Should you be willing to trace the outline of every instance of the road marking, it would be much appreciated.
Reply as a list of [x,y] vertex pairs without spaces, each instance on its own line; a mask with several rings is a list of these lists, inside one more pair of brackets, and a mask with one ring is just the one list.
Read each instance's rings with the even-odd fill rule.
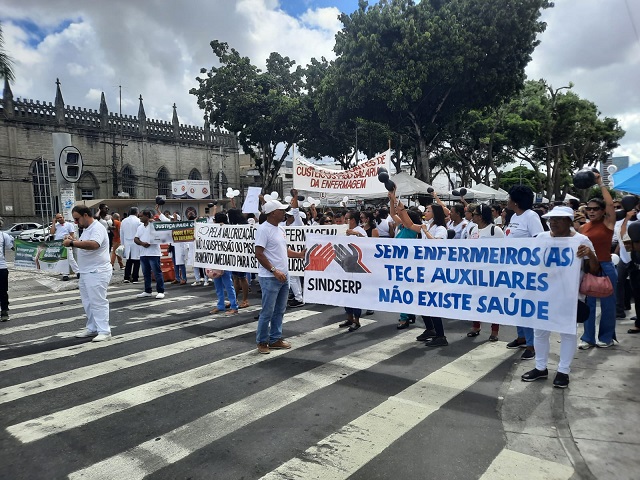
[[[69,475],[72,480],[84,478],[100,479],[123,478],[132,479],[143,478],[164,467],[180,460],[213,442],[240,429],[247,425],[289,405],[321,389],[332,385],[353,374],[371,367],[416,346],[409,332],[405,332],[376,344],[374,349],[370,346],[297,375],[227,406],[221,408],[129,450]],[[361,325],[366,321],[361,318]],[[333,324],[333,332],[337,330]]]
[[[60,295],[63,295],[68,292],[76,291],[77,289],[68,290],[45,294],[39,294],[35,296],[38,298],[43,298],[60,297]],[[19,302],[25,302],[30,300],[30,297],[11,297],[11,305],[18,307],[23,305]],[[122,285],[113,284],[108,287],[109,292],[125,291],[122,289]],[[124,287],[125,289],[132,286],[130,285]],[[129,291],[136,291],[133,289]]]
[[[99,348],[105,348],[113,345],[117,342],[119,343],[138,339],[183,328],[202,324],[214,321],[219,317],[210,314],[202,318],[183,321],[174,324],[145,329],[120,335],[121,334],[114,335],[111,342],[103,342],[97,343],[85,341],[77,345],[62,349],[58,349],[14,358],[6,360],[0,362],[0,371],[7,371],[11,369],[32,365],[41,362],[74,356],[81,353]],[[149,314],[148,318],[157,318],[161,316],[168,316],[182,313],[185,309],[176,309],[159,314],[155,313]]]
[[468,388],[507,359],[513,356],[513,352],[505,348],[505,342],[494,342],[481,345],[420,380],[351,422],[305,451],[300,457],[291,459],[262,478],[271,480],[278,479],[347,479],[390,445],[456,396]]
[[[29,443],[62,432],[85,425],[105,417],[154,400],[163,396],[188,389],[200,384],[277,357],[300,348],[344,333],[334,325],[329,325],[289,338],[294,346],[290,350],[273,350],[269,356],[259,354],[255,349],[207,364],[110,395],[72,408],[49,414],[8,427],[7,431],[22,443]],[[363,325],[375,322],[361,319]]]
[[[48,304],[52,303],[57,304],[63,303],[68,305],[67,302],[69,302],[82,299],[80,295],[73,294],[71,295],[67,292],[59,292],[54,296],[56,297],[49,300],[40,300],[35,302],[25,303],[14,305],[14,302],[11,303],[12,307],[11,311],[13,314],[17,310],[24,308],[29,308]],[[140,289],[128,289],[126,290],[121,290],[115,291],[109,290],[108,297],[112,294],[130,293],[138,291]],[[40,298],[43,297],[39,295],[34,298]],[[79,305],[83,305],[80,302]]]
[[[0,389],[0,404],[6,403],[93,378],[178,354],[243,335],[256,332],[256,323],[251,323],[232,327],[213,333],[144,351],[140,351],[123,357],[70,370]],[[308,310],[298,310],[285,314],[285,321],[289,323],[298,320],[311,316],[320,312]]]
[[512,480],[514,477],[514,472],[526,472],[527,479],[532,480],[567,480],[574,475],[574,468],[558,463],[506,449],[503,449],[495,458],[484,474],[480,478],[480,480]]

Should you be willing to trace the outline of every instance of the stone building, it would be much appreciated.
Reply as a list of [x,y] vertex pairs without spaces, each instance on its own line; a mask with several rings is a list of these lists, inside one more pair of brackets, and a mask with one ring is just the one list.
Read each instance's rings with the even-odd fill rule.
[[236,136],[210,127],[207,123],[202,127],[180,124],[174,103],[172,122],[150,119],[146,117],[141,95],[137,117],[109,112],[103,93],[98,111],[64,104],[60,82],[56,81],[56,94],[54,103],[15,98],[6,79],[0,108],[0,214],[8,224],[13,222],[49,220],[54,212],[58,210],[54,168],[52,132],[70,133],[73,145],[82,153],[84,165],[82,177],[75,185],[77,200],[125,198],[138,199],[153,199],[157,195],[171,195],[171,180],[202,179],[211,181],[212,198],[224,198],[228,186],[244,191],[246,186],[255,184],[252,177],[245,176],[239,166],[239,151]]

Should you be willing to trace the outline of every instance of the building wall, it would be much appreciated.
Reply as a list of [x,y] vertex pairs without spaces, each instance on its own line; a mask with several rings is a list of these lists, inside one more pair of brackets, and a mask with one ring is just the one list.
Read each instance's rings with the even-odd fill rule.
[[[82,189],[92,189],[94,198],[115,198],[123,189],[121,173],[124,166],[129,165],[135,176],[135,198],[154,198],[158,193],[157,175],[162,166],[169,172],[169,181],[187,179],[193,168],[197,169],[203,180],[212,180],[212,194],[217,198],[223,198],[227,187],[241,188],[238,147],[235,135],[203,127],[179,125],[175,108],[173,123],[146,119],[141,99],[138,117],[109,113],[104,103],[99,110],[64,106],[59,87],[56,102],[49,104],[13,98],[6,82],[4,96],[0,104],[0,214],[7,224],[22,221],[42,221],[36,214],[33,179],[31,172],[33,162],[40,158],[50,163],[52,191],[56,193],[52,132],[71,133],[72,143],[82,154],[84,166],[82,179],[76,184],[76,199],[80,200]],[[222,170],[225,182],[219,183],[219,174]],[[114,169],[118,187],[114,193]]]

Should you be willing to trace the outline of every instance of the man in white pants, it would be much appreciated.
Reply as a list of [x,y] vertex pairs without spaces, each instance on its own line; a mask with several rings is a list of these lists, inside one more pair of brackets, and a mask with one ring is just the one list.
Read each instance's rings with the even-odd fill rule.
[[141,223],[138,217],[138,208],[132,207],[129,211],[129,215],[121,221],[120,228],[120,235],[121,245],[124,247],[123,258],[126,262],[124,276],[124,283],[138,283],[140,266],[140,248],[134,241],[138,227]]
[[[54,235],[54,241],[60,241],[66,238],[67,236],[73,240],[76,234],[74,223],[66,222],[62,214],[61,213],[57,213],[51,225],[50,233]],[[79,270],[78,265],[74,257],[74,253],[72,248],[67,248],[67,257],[70,267],[74,274],[78,274]],[[63,281],[69,280],[68,271],[63,273]]]
[[64,247],[77,248],[80,278],[79,287],[83,305],[87,318],[86,329],[76,335],[76,338],[93,338],[93,343],[112,339],[109,322],[109,304],[107,298],[107,290],[112,274],[112,267],[110,262],[109,241],[107,230],[98,221],[94,219],[89,208],[84,206],[75,206],[72,211],[73,218],[83,230],[79,240],[68,238],[63,241]]

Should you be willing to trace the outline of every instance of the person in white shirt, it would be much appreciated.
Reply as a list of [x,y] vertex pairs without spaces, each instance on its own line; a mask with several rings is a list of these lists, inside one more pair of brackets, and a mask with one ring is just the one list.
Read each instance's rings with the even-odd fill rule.
[[451,220],[447,224],[447,229],[452,229],[455,233],[454,239],[460,239],[463,231],[466,227],[469,222],[464,218],[465,214],[465,207],[461,204],[454,204],[450,210],[450,216]]
[[[5,322],[9,320],[9,307],[8,284],[8,267],[5,256],[6,250],[12,248],[14,243],[14,238],[6,233],[0,231],[0,321]],[[0,227],[3,227],[3,220],[0,218]]]
[[[54,241],[60,241],[68,237],[74,240],[75,236],[75,224],[70,222],[66,222],[62,214],[61,213],[57,213],[53,220],[50,231],[50,233],[54,235]],[[67,248],[67,257],[70,267],[74,274],[78,274],[79,270],[77,262],[75,260],[73,250],[72,248]],[[62,280],[64,281],[69,280],[68,271],[63,274]]]
[[152,296],[151,273],[155,276],[157,293],[155,299],[162,299],[165,297],[164,282],[160,264],[161,251],[160,244],[155,242],[152,237],[151,226],[151,222],[154,215],[151,210],[143,210],[140,216],[141,223],[138,227],[134,241],[138,245],[142,248],[140,258],[140,263],[142,268],[144,279],[144,291],[136,296],[140,298]]
[[625,285],[628,281],[629,273],[629,268],[632,266],[630,254],[625,247],[621,232],[624,223],[625,228],[636,215],[636,210],[634,209],[626,213],[625,218],[616,222],[614,229],[613,240],[618,246],[619,261],[616,267],[617,273],[617,284],[614,286],[616,290],[616,318],[626,318],[625,305]]
[[[291,192],[292,197],[290,203],[291,207],[285,214],[294,221],[290,222],[286,221],[289,226],[305,226],[303,221],[306,217],[305,212],[300,212],[298,198],[298,193],[296,189],[292,189]],[[297,276],[292,276],[290,279],[290,287],[293,294],[293,299],[289,300],[287,306],[291,308],[297,308],[305,305],[301,282],[301,277]]]
[[[534,197],[533,192],[528,186],[522,185],[514,185],[509,191],[509,196],[507,204],[507,208],[515,212],[511,217],[508,225],[506,225],[504,230],[505,236],[512,238],[522,238],[533,237],[544,231],[539,215],[532,210]],[[520,348],[526,348],[521,357],[522,360],[530,360],[535,358],[535,351],[533,343],[533,329],[525,327],[517,327],[518,338],[507,344],[507,348],[513,349]]]
[[502,207],[498,204],[495,204],[491,205],[491,211],[494,225],[496,225],[500,227],[502,227],[502,217],[501,215],[502,211]]
[[138,217],[138,208],[132,207],[129,211],[129,215],[121,221],[120,230],[120,238],[124,250],[123,257],[126,261],[124,275],[124,283],[138,283],[140,264],[140,248],[134,241],[138,227],[141,223]]
[[270,349],[286,349],[291,348],[291,344],[282,339],[282,326],[283,316],[286,309],[289,287],[288,258],[304,258],[306,251],[296,252],[288,248],[285,231],[280,225],[284,219],[287,206],[275,200],[268,200],[262,207],[263,211],[267,218],[256,230],[255,241],[255,252],[259,265],[259,273],[258,277],[262,292],[262,308],[259,316],[256,337],[259,352],[265,354],[270,353]]
[[[584,235],[577,233],[571,228],[574,216],[573,210],[566,206],[557,206],[542,217],[549,220],[550,231],[539,233],[535,239],[552,237],[556,238],[571,237],[578,238],[580,243],[576,254],[578,258],[588,259],[590,273],[596,273],[600,271],[600,266],[592,242]],[[525,373],[521,377],[522,381],[531,382],[548,377],[547,365],[550,347],[549,341],[551,332],[547,330],[535,329],[534,334],[535,358],[535,368]],[[567,388],[569,383],[570,366],[576,351],[577,339],[577,334],[569,334],[563,333],[559,335],[561,339],[560,350],[560,356],[557,373],[552,386],[559,388]]]
[[63,246],[70,248],[77,248],[80,278],[79,286],[82,302],[87,318],[85,330],[77,334],[75,338],[92,338],[93,343],[112,339],[109,321],[109,303],[107,297],[107,291],[113,270],[110,262],[108,233],[98,221],[94,219],[89,208],[84,206],[75,206],[72,210],[72,216],[83,232],[78,241],[68,237],[63,240]]

